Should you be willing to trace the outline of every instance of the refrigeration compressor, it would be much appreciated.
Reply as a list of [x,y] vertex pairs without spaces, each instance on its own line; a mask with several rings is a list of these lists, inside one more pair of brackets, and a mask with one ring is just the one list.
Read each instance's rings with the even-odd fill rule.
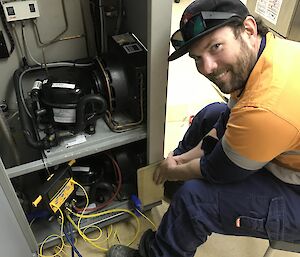
[[[127,33],[121,35],[113,36],[111,43],[111,51],[103,56],[84,61],[49,63],[41,66],[25,67],[16,71],[14,75],[15,89],[23,131],[26,139],[30,146],[39,149],[48,149],[59,144],[62,139],[82,132],[92,134],[96,132],[96,123],[99,118],[103,118],[111,129],[116,132],[121,132],[142,124],[145,115],[146,59],[146,50],[133,34]],[[119,122],[115,117],[121,113],[127,117],[125,123]]]

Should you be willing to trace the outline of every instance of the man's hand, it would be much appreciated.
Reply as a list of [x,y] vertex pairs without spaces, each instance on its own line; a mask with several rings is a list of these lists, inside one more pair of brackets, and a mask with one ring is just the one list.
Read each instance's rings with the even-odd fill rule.
[[160,184],[165,182],[166,180],[173,181],[181,180],[183,181],[191,179],[200,178],[202,178],[202,176],[200,168],[200,158],[196,158],[190,161],[186,162],[181,158],[178,156],[173,156],[173,152],[171,152],[165,160],[161,162],[160,166],[155,170],[153,177],[153,179],[156,184]]
[[[170,152],[167,158],[161,162],[158,168],[154,171],[153,179],[156,184],[160,184],[165,182],[166,180],[173,181],[181,180],[183,181],[198,178],[202,178],[200,166],[200,160],[204,153],[202,149],[202,139],[198,145],[193,148],[187,152],[177,156],[173,156],[173,152]],[[208,135],[217,139],[217,132],[214,127],[207,135]]]
[[167,180],[173,181],[171,180],[176,180],[178,179],[174,179],[172,175],[175,175],[173,174],[172,174],[174,169],[178,164],[175,159],[176,155],[174,158],[173,153],[174,152],[170,152],[166,159],[162,161],[158,168],[155,171],[153,177],[154,182],[157,184],[159,184],[163,183]]

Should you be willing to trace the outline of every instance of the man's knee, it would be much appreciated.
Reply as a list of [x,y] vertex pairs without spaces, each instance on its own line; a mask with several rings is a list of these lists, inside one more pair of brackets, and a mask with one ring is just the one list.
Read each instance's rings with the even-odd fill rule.
[[178,190],[174,196],[174,201],[182,200],[184,202],[189,203],[190,201],[203,202],[215,202],[216,200],[216,191],[213,187],[213,185],[206,181],[199,179],[192,179],[194,180],[189,180],[185,182],[184,183]]
[[193,119],[191,125],[186,132],[183,138],[179,143],[178,147],[174,151],[174,155],[179,155],[190,150],[196,146],[200,141],[213,127],[216,123],[219,118],[222,114],[227,108],[226,104],[222,103],[212,103],[203,108],[201,111],[199,111]]
[[201,123],[204,122],[208,123],[208,126],[211,126],[211,128],[218,119],[221,113],[225,111],[227,107],[228,106],[224,103],[215,102],[210,104],[209,104],[202,109],[197,113],[193,119],[193,122],[197,122],[201,120]]

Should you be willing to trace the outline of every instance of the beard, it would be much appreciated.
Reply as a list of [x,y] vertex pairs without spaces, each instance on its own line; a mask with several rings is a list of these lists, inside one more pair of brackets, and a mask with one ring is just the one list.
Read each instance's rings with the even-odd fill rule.
[[[256,55],[249,47],[241,37],[237,38],[240,42],[240,51],[237,57],[236,62],[232,64],[228,64],[221,68],[208,75],[207,78],[217,85],[218,87],[223,93],[228,94],[232,93],[237,90],[242,90],[245,86],[249,76],[255,64],[257,59]],[[222,79],[218,78],[220,74],[225,73],[231,78],[224,82]]]

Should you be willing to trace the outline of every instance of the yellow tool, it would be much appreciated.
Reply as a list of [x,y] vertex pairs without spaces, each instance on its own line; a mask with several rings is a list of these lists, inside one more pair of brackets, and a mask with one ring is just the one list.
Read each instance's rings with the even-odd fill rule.
[[74,181],[70,173],[70,167],[77,161],[71,160],[65,168],[60,171],[53,174],[48,178],[46,183],[42,185],[40,191],[40,195],[32,202],[33,206],[37,207],[40,202],[44,199],[48,202],[50,207],[55,214],[60,206],[61,207],[62,205],[72,193],[74,190]]

